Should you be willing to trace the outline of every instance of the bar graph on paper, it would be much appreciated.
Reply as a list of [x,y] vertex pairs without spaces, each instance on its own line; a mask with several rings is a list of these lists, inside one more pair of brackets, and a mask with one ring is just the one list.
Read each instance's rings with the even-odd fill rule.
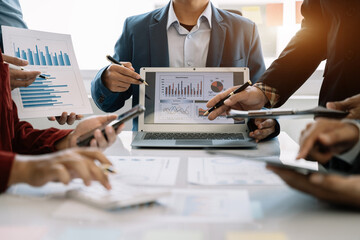
[[74,112],[78,114],[85,114],[92,113],[92,111],[76,59],[70,35],[53,33],[8,27],[3,27],[4,49],[5,53],[28,61],[30,63],[24,68],[29,71],[33,70],[40,71],[48,79],[38,78],[29,86],[16,89],[12,91],[12,96],[18,108],[19,118],[31,118],[61,115],[65,111],[69,113]]
[[41,50],[39,46],[35,45],[34,47],[25,49],[21,49],[19,46],[18,48],[14,42],[13,44],[14,56],[26,60],[28,60],[29,64],[29,65],[46,66],[71,66],[70,58],[69,57],[68,53],[61,50],[57,52],[56,52],[49,50],[49,46],[44,46],[44,50]]

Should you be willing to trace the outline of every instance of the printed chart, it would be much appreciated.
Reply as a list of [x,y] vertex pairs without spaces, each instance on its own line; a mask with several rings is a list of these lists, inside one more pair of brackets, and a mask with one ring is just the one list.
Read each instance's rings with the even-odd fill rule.
[[213,121],[208,120],[207,116],[203,116],[207,109],[206,104],[210,99],[219,93],[226,90],[234,85],[234,80],[233,73],[225,72],[210,72],[178,73],[158,73],[157,75],[155,100],[155,112],[154,119],[156,123],[191,123],[216,124],[234,123],[233,119],[226,119],[224,114]]
[[28,60],[29,65],[24,68],[29,71],[34,70],[41,71],[43,75],[47,76],[47,79],[37,78],[30,86],[12,90],[12,96],[18,108],[19,118],[32,118],[52,116],[57,116],[64,112],[74,112],[78,114],[87,114],[92,113],[92,111],[81,75],[77,63],[70,35],[51,33],[3,26],[4,48],[6,54]]

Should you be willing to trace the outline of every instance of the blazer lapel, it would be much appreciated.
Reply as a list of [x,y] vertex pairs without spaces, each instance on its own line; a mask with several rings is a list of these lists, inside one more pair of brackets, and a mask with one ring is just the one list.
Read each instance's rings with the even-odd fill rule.
[[226,27],[222,26],[222,23],[223,19],[217,9],[212,5],[212,27],[208,53],[206,66],[209,67],[219,67],[221,63],[222,59],[223,52],[226,35]]
[[154,19],[155,23],[154,23],[149,26],[150,40],[150,59],[152,67],[169,67],[169,57],[168,48],[167,31],[166,29],[168,12],[171,1],[170,3],[156,14],[154,15]]

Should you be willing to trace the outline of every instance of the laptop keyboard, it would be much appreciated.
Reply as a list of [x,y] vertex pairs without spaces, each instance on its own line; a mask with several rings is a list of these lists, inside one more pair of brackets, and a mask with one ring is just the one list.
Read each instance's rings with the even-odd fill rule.
[[244,140],[244,137],[242,133],[182,133],[154,132],[150,132],[145,134],[144,140],[188,140],[186,139],[195,140],[197,139],[202,140]]

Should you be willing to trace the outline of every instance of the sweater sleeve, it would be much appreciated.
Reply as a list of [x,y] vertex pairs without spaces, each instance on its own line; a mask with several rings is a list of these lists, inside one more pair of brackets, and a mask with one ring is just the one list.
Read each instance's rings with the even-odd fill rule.
[[4,151],[0,151],[0,193],[4,192],[7,189],[8,185],[8,181],[9,179],[12,166],[15,156],[15,154],[11,152]]

